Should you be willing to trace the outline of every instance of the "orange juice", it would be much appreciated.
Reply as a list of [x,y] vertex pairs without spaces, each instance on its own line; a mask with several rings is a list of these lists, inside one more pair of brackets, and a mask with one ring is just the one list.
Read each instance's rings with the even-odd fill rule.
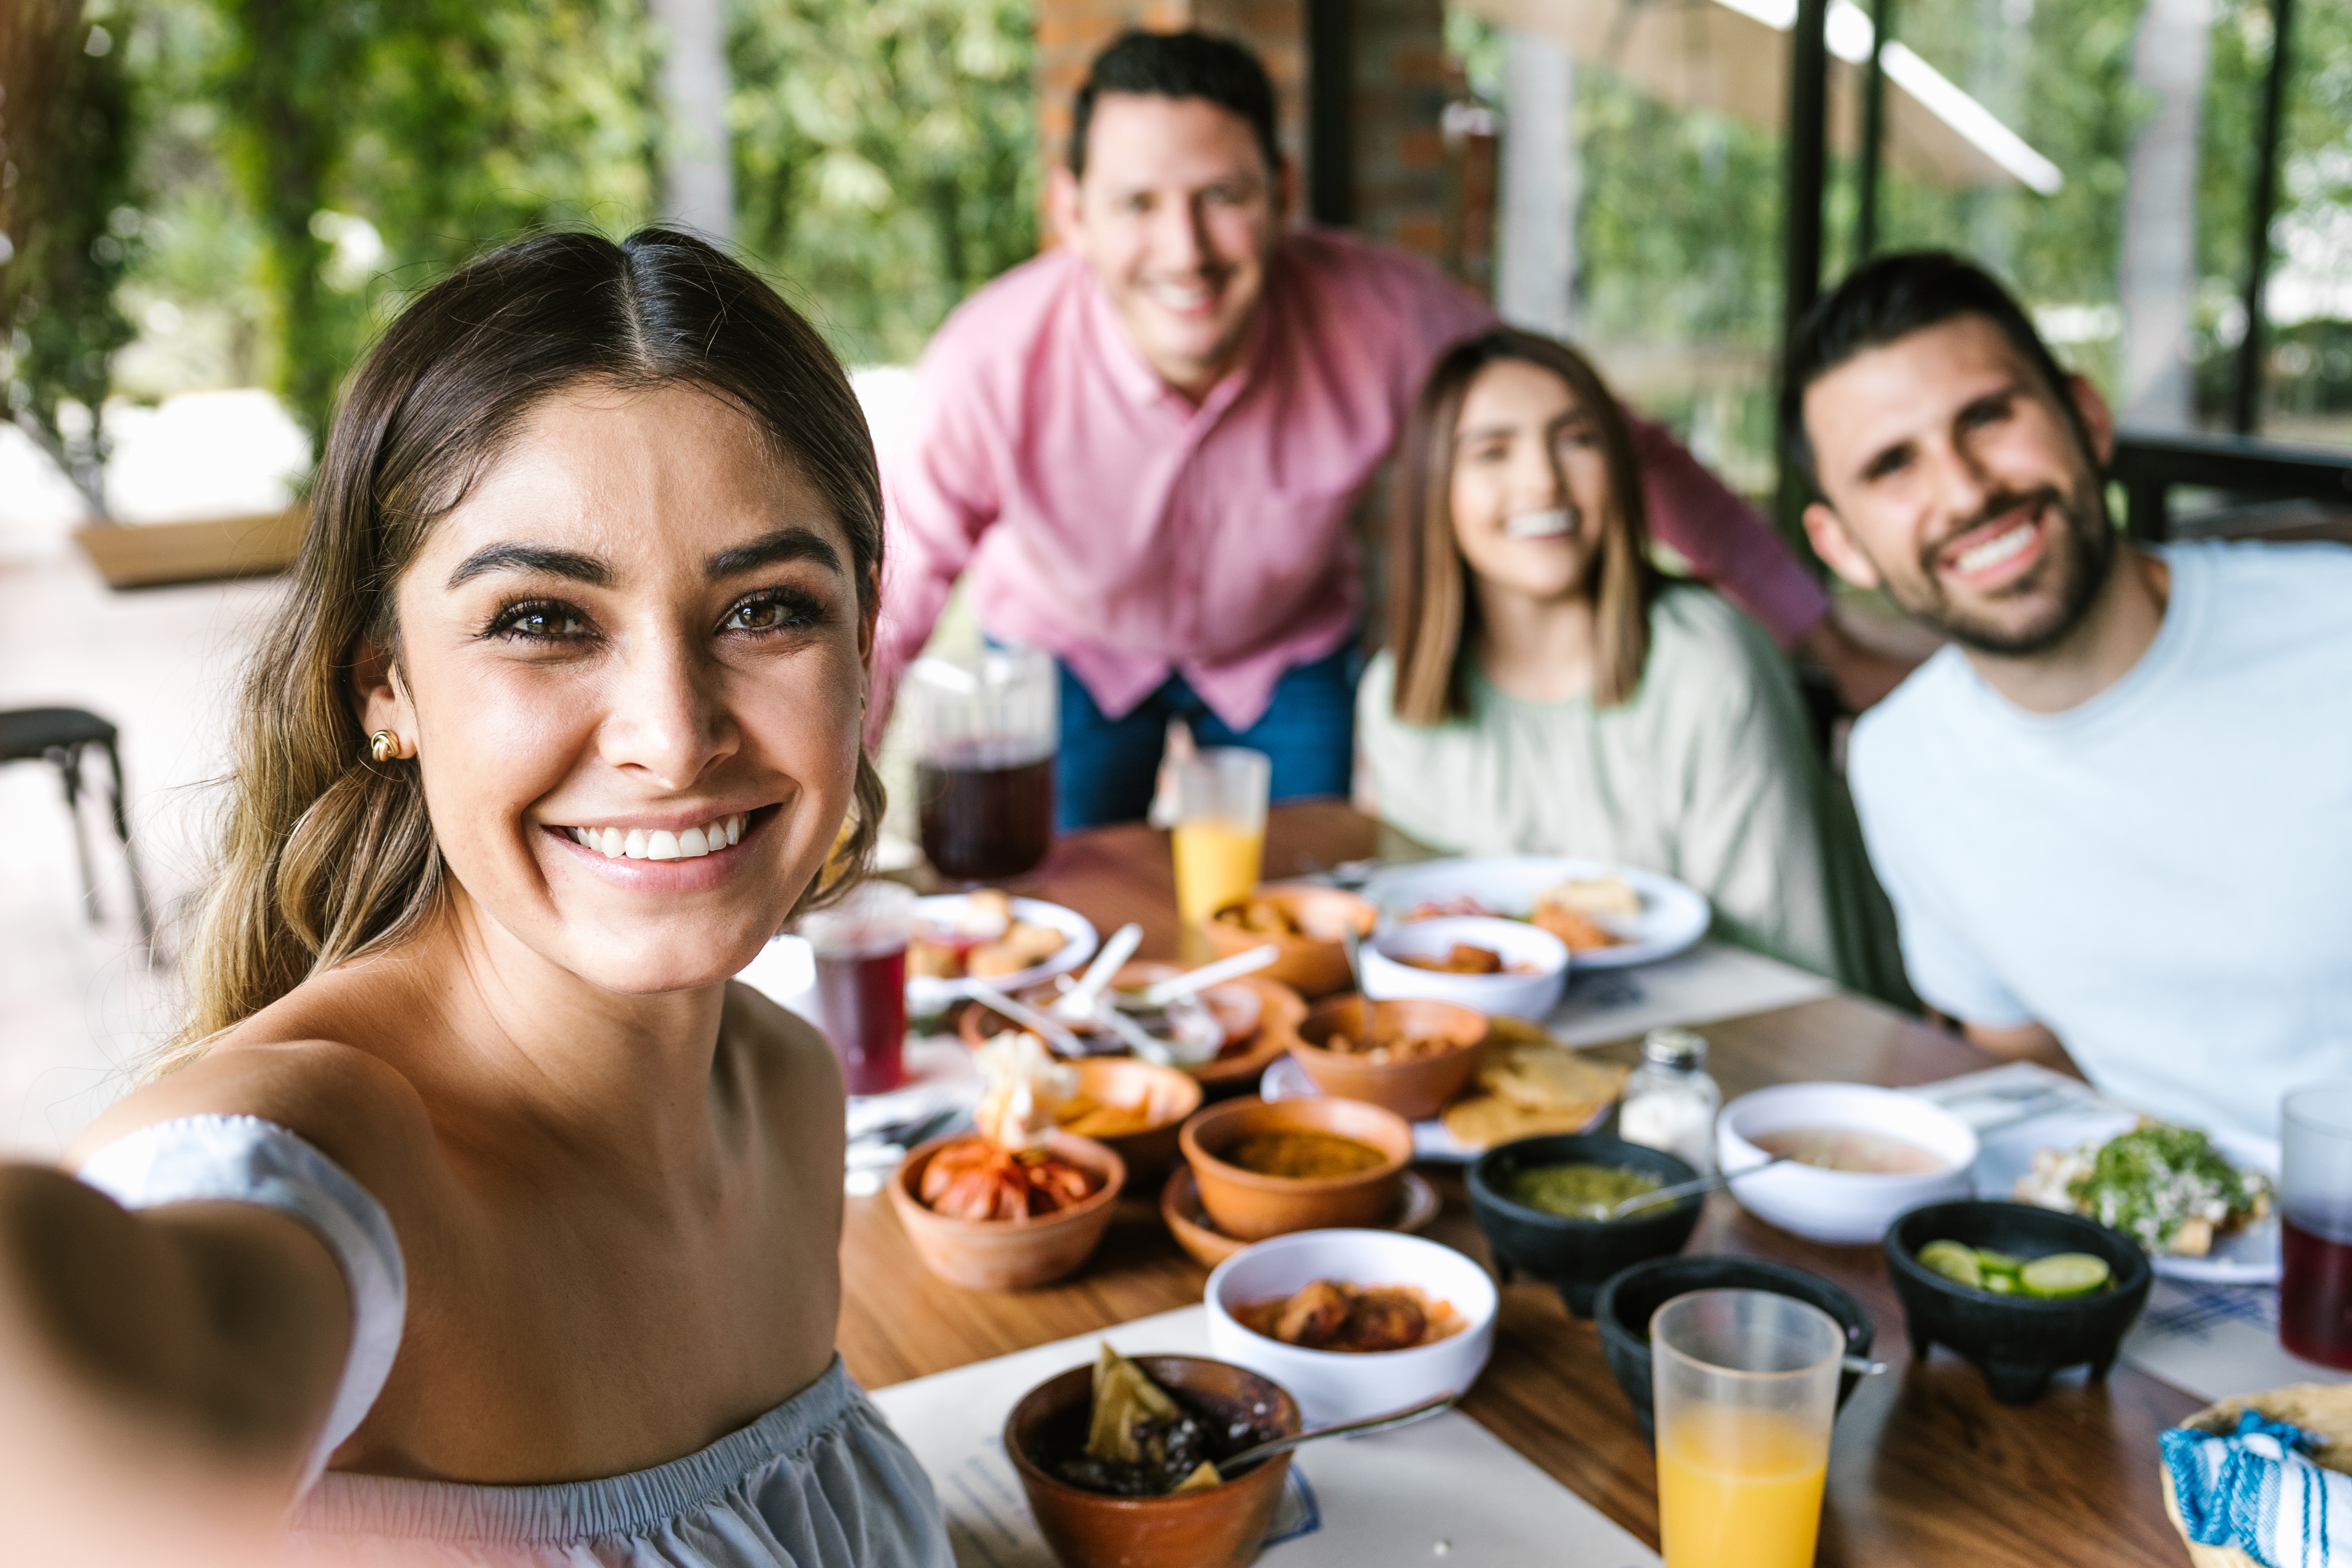
[[1260,871],[1265,835],[1263,822],[1249,826],[1227,819],[1209,818],[1180,822],[1172,831],[1177,902],[1181,918],[1189,924],[1204,924],[1217,909],[1244,898],[1256,883]]
[[1808,1568],[1813,1562],[1826,1471],[1827,1433],[1778,1411],[1700,1405],[1681,1410],[1658,1432],[1657,1460],[1662,1548],[1666,1568]]

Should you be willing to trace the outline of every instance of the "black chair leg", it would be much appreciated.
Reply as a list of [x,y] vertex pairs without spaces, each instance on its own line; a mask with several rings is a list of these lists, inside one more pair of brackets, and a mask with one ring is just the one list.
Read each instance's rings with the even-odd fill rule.
[[122,770],[116,744],[110,739],[103,743],[110,769],[112,821],[127,869],[142,942],[152,958],[155,936],[152,911],[128,828]]
[[58,769],[68,813],[72,827],[79,865],[85,890],[85,901],[91,924],[99,923],[101,919],[94,874],[83,824],[79,809],[80,748],[58,747],[47,751],[47,758]]

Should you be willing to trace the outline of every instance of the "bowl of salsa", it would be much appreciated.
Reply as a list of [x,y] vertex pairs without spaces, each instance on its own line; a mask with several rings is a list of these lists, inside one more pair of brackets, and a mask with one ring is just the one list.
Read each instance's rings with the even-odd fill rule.
[[1339,1226],[1377,1226],[1391,1217],[1413,1146],[1411,1126],[1400,1117],[1373,1104],[1324,1097],[1268,1102],[1252,1096],[1214,1104],[1183,1124],[1179,1146],[1193,1172],[1202,1205],[1222,1232],[1251,1242],[1296,1231]]
[[1696,1178],[1698,1172],[1673,1154],[1601,1134],[1561,1134],[1522,1139],[1490,1149],[1472,1165],[1468,1179],[1473,1212],[1499,1262],[1509,1269],[1552,1283],[1573,1315],[1591,1318],[1596,1291],[1610,1276],[1631,1265],[1681,1251],[1697,1224],[1705,1200],[1696,1194],[1610,1217],[1616,1203]]

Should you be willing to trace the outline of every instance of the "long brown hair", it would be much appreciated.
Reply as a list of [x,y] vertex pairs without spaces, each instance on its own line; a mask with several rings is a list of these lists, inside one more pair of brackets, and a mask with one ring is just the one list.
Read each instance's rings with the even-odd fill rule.
[[1467,678],[1479,615],[1450,510],[1457,426],[1468,387],[1485,367],[1502,361],[1527,362],[1560,376],[1600,436],[1611,479],[1612,503],[1601,519],[1593,576],[1597,640],[1593,703],[1604,709],[1629,700],[1638,690],[1649,647],[1648,611],[1658,580],[1648,561],[1646,517],[1640,468],[1627,417],[1596,371],[1580,353],[1553,339],[1509,328],[1499,328],[1455,345],[1438,361],[1421,391],[1402,440],[1393,496],[1389,558],[1389,643],[1395,663],[1393,710],[1405,722],[1430,726],[1469,714]]
[[[242,690],[222,850],[187,953],[190,1011],[157,1070],[194,1059],[214,1037],[283,996],[308,977],[407,939],[427,924],[446,896],[446,874],[414,762],[370,762],[351,683],[353,657],[363,642],[400,656],[395,587],[434,526],[493,465],[533,407],[583,380],[633,389],[688,383],[742,409],[829,503],[850,544],[861,610],[871,611],[878,588],[883,542],[881,489],[868,428],[845,374],[818,334],[756,275],[704,241],[676,232],[648,228],[618,244],[587,232],[539,235],[477,259],[426,291],[391,326],[355,376],[333,423],[313,492],[313,512],[288,597],[253,658]],[[835,858],[850,867],[817,895],[838,893],[864,868],[884,812],[883,784],[862,752],[854,790],[854,830]]]

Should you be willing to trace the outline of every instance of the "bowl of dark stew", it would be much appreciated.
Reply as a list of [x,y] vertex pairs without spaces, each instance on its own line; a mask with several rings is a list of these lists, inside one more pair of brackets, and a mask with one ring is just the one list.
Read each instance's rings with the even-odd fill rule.
[[1203,1480],[1200,1467],[1301,1429],[1300,1407],[1278,1384],[1246,1369],[1204,1357],[1146,1355],[1130,1362],[1173,1406],[1172,1417],[1142,1413],[1126,1426],[1137,1455],[1133,1461],[1104,1459],[1089,1454],[1097,1388],[1104,1380],[1103,1364],[1071,1369],[1032,1390],[1013,1408],[1003,1436],[1043,1537],[1065,1568],[1179,1568],[1248,1563],[1273,1522],[1290,1466],[1288,1450],[1259,1461],[1230,1477]]

